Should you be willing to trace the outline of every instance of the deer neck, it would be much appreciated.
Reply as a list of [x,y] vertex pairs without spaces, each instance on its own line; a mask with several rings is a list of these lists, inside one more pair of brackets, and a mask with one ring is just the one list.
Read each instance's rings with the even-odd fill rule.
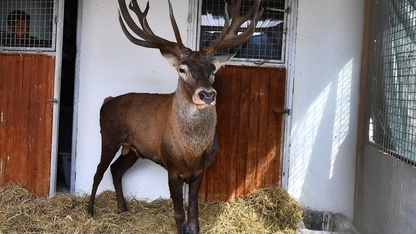
[[182,150],[186,152],[186,155],[195,156],[200,156],[212,143],[214,137],[217,120],[217,115],[215,106],[205,109],[199,109],[192,101],[182,84],[178,84],[178,88],[174,94],[172,109],[172,120],[175,137],[182,142]]

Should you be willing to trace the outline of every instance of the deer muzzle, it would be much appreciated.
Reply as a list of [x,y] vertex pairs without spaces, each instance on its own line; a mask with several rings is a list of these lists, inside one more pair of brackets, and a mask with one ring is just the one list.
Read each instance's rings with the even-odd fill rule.
[[216,97],[217,93],[216,92],[213,88],[209,89],[200,88],[195,91],[195,92],[192,99],[199,109],[204,109],[209,108],[216,105]]

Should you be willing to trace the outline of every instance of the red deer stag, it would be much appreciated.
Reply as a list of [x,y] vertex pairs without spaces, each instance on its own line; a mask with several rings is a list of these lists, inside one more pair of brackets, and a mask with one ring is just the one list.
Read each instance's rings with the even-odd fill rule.
[[[137,25],[130,15],[124,0],[119,0],[120,15],[119,19],[122,30],[129,40],[133,43],[140,46],[159,49],[163,57],[177,70],[179,77],[176,92],[169,94],[157,94],[131,93],[119,96],[114,98],[110,97],[105,100],[100,111],[100,123],[102,139],[101,160],[97,167],[88,208],[89,215],[93,215],[94,201],[98,186],[103,177],[104,173],[120,148],[122,148],[120,157],[111,165],[111,170],[119,211],[127,211],[127,206],[123,195],[121,179],[123,175],[140,157],[150,159],[165,168],[168,173],[168,183],[174,207],[174,215],[178,233],[199,233],[198,210],[198,194],[201,181],[205,170],[212,162],[219,148],[215,130],[217,119],[215,107],[217,93],[212,87],[215,72],[234,55],[214,56],[215,51],[245,43],[252,35],[262,10],[259,10],[260,0],[256,0],[249,12],[243,15],[239,13],[241,0],[226,6],[225,15],[225,25],[220,36],[213,45],[200,51],[194,51],[184,46],[174,17],[172,7],[169,0],[170,19],[177,43],[171,42],[155,35],[149,26],[146,18],[149,8],[149,1],[144,11],[139,8],[137,0],[133,0],[129,5],[130,10],[136,14],[141,27]],[[189,184],[188,222],[184,224],[185,218],[182,187],[184,182]],[[251,23],[242,33],[236,34],[242,24],[251,19]],[[131,32],[135,33],[137,37],[133,36]]]

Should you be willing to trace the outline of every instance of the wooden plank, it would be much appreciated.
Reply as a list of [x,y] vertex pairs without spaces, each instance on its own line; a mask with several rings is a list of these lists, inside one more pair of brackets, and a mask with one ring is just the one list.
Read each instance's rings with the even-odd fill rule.
[[270,170],[273,170],[272,166],[267,158],[269,149],[267,145],[268,134],[269,124],[269,115],[268,117],[269,109],[269,94],[270,90],[269,89],[271,77],[270,76],[270,71],[262,69],[259,73],[260,86],[259,87],[259,95],[258,128],[258,139],[257,146],[258,160],[256,165],[257,169],[258,176],[255,182],[255,188],[260,188],[266,186],[265,178],[270,175]]
[[259,99],[260,93],[259,88],[260,84],[260,80],[258,76],[257,71],[245,69],[243,75],[249,77],[248,83],[244,84],[250,87],[249,109],[248,118],[248,127],[247,136],[248,140],[247,153],[246,179],[245,186],[245,195],[249,193],[255,189],[255,185],[257,177],[258,146],[257,146],[259,131],[259,118],[258,114],[259,110]]
[[216,194],[215,199],[221,201],[227,200],[227,190],[229,175],[227,168],[229,161],[230,147],[228,147],[230,143],[229,139],[230,135],[230,124],[229,126],[230,118],[229,110],[231,102],[230,100],[233,94],[233,88],[231,85],[231,80],[229,75],[229,69],[225,69],[222,77],[219,83],[221,87],[221,93],[219,96],[219,102],[223,104],[219,106],[218,111],[218,119],[222,120],[218,122],[217,129],[219,137],[220,146],[222,146],[222,150],[219,152],[216,166],[217,166],[215,175],[216,175],[215,179],[217,183],[217,190]]
[[[276,171],[275,176],[276,181],[272,184],[278,185],[276,186],[281,186],[283,173],[283,147],[284,125],[284,117],[286,116],[282,115],[277,117],[277,140],[276,144],[277,154],[274,163],[275,161],[274,167]],[[281,109],[286,108],[285,104],[286,94],[286,80],[287,82],[286,73],[286,69],[281,69],[276,77],[278,77],[277,82],[278,82],[277,87],[279,88],[277,93],[279,94],[278,98],[277,107]]]
[[31,136],[31,138],[36,140],[33,141],[36,149],[36,161],[34,171],[38,172],[33,177],[34,189],[42,194],[49,193],[48,187],[50,174],[50,163],[43,164],[42,161],[50,161],[51,142],[51,130],[50,126],[52,126],[52,107],[47,100],[53,97],[53,79],[44,79],[44,77],[48,77],[53,78],[53,73],[47,68],[53,66],[52,60],[47,57],[42,57],[42,60],[33,61],[41,68],[38,72],[35,86],[37,88],[32,90],[34,91],[32,100],[36,100],[32,105],[38,107],[38,111],[32,111],[33,114],[31,120],[34,124],[32,125],[37,127],[36,131],[30,131],[40,133],[41,138],[35,138],[35,136]]
[[[281,186],[282,172],[283,153],[282,151],[283,143],[282,141],[284,132],[283,125],[284,115],[276,115],[272,110],[269,117],[273,122],[272,130],[269,134],[272,138],[271,144],[275,150],[272,162],[272,166],[274,170],[270,172],[271,176],[271,181],[267,184],[270,186]],[[285,100],[286,78],[286,69],[280,69],[278,70],[273,70],[271,76],[274,77],[273,81],[270,86],[271,92],[270,92],[272,100],[275,100],[272,108],[281,109],[285,109]]]
[[278,98],[278,89],[276,80],[278,79],[276,72],[272,70],[271,75],[272,79],[270,83],[269,91],[269,95],[268,99],[272,101],[269,102],[268,122],[267,137],[268,135],[266,146],[268,150],[266,157],[266,160],[270,167],[265,176],[265,185],[269,186],[274,184],[275,179],[276,175],[275,171],[275,167],[280,165],[276,165],[275,162],[279,150],[280,152],[279,146],[277,146],[278,141],[276,127],[277,129],[277,119],[279,118],[274,112],[274,108],[279,109],[275,102]]
[[50,166],[50,163],[43,163],[46,162],[50,162],[50,157],[52,138],[52,105],[48,103],[48,99],[53,98],[53,70],[49,69],[54,67],[54,61],[52,57],[43,56],[31,61],[30,65],[37,76],[33,80],[31,98],[31,105],[33,109],[31,111],[30,126],[33,127],[30,132],[29,138],[33,145],[33,152],[31,152],[35,157],[35,161],[33,169],[31,170],[34,174],[31,175],[33,186],[33,191],[43,196],[47,196],[49,192]]
[[251,77],[243,75],[241,69],[239,76],[241,80],[240,90],[239,115],[239,120],[237,126],[239,131],[238,136],[238,148],[236,154],[238,157],[236,176],[236,180],[237,186],[235,189],[235,196],[236,198],[244,196],[246,189],[246,178],[247,156],[248,149],[249,119],[248,117],[249,113],[250,87],[248,84],[251,79]]
[[[43,92],[41,84],[39,78],[40,74],[36,71],[32,71],[34,72],[31,78],[31,86],[32,88],[30,94],[31,98],[30,103],[30,109],[31,115],[29,119],[30,125],[30,132],[36,132],[39,134],[39,138],[35,138],[35,135],[30,134],[28,135],[30,144],[29,151],[33,156],[32,162],[30,170],[32,172],[36,172],[31,179],[31,189],[34,193],[37,189],[38,191],[37,175],[42,173],[38,171],[39,165],[38,167],[39,161],[39,147],[42,147],[37,144],[43,140],[44,134],[41,130],[38,119],[40,118],[40,114],[43,113],[43,107],[39,105],[40,100],[41,96],[37,93]],[[26,66],[33,68],[33,64],[29,63],[31,62],[28,58]]]
[[4,115],[6,102],[5,99],[6,97],[5,92],[5,88],[4,83],[5,85],[6,80],[5,80],[7,76],[5,75],[6,67],[5,62],[4,64],[4,59],[0,59],[0,186],[3,186],[5,182],[5,174],[3,164],[4,166],[5,160],[4,148],[5,146],[5,138],[6,126],[4,122]]
[[21,150],[19,141],[21,136],[20,126],[20,122],[22,122],[22,115],[23,115],[21,106],[22,106],[21,100],[17,98],[20,93],[20,84],[23,78],[23,74],[21,68],[23,65],[23,61],[22,57],[12,57],[8,56],[11,60],[6,60],[8,64],[8,74],[5,75],[8,77],[8,82],[6,94],[6,111],[4,116],[7,127],[5,147],[6,158],[5,161],[5,182],[12,181],[22,181],[21,177],[22,173],[19,167]]
[[1,143],[0,147],[1,161],[2,168],[0,186],[4,186],[7,181],[8,176],[7,171],[7,156],[10,143],[9,133],[10,131],[10,122],[7,117],[12,110],[8,106],[10,100],[9,99],[8,92],[13,92],[14,88],[14,81],[13,77],[9,75],[9,73],[14,74],[16,69],[14,69],[16,61],[11,59],[6,59],[2,57],[0,60],[1,65],[0,88],[0,95],[1,99],[0,100],[1,104],[0,108],[2,112],[2,119],[1,137],[0,141]]
[[7,177],[6,168],[7,158],[6,154],[7,144],[6,138],[8,130],[8,125],[6,122],[5,116],[7,113],[7,97],[6,93],[8,81],[7,71],[10,69],[9,62],[11,61],[1,58],[0,61],[0,105],[1,117],[0,128],[1,126],[0,133],[0,161],[1,165],[0,178],[0,186],[4,186],[6,182],[6,175]]
[[19,147],[21,150],[18,156],[20,159],[20,167],[23,172],[22,174],[23,178],[18,179],[27,188],[31,191],[33,191],[33,181],[32,174],[33,171],[32,166],[37,163],[32,160],[36,158],[29,148],[31,148],[30,135],[34,134],[30,127],[32,124],[30,121],[33,110],[31,103],[32,102],[31,91],[33,88],[32,81],[37,78],[36,70],[40,68],[31,64],[33,59],[31,55],[24,55],[23,60],[22,74],[24,95],[15,95],[15,97],[22,97],[22,106],[23,104],[22,113],[23,119],[19,121],[22,127],[21,139]]
[[7,181],[9,176],[8,171],[8,154],[10,146],[10,138],[7,136],[12,136],[9,132],[13,129],[9,119],[7,118],[12,110],[9,107],[9,97],[7,94],[10,92],[14,92],[14,84],[13,80],[9,74],[14,74],[15,72],[14,65],[15,61],[5,59],[1,59],[2,64],[5,64],[2,67],[2,73],[5,75],[2,75],[2,81],[3,89],[8,91],[2,93],[4,101],[4,106],[2,107],[3,111],[3,119],[4,117],[3,123],[4,129],[2,129],[2,133],[4,130],[3,140],[3,144],[0,146],[2,147],[1,152],[3,154],[2,159],[3,180],[2,187]]
[[228,195],[227,200],[231,200],[235,199],[236,193],[235,191],[237,186],[237,173],[238,169],[237,167],[239,159],[239,155],[236,153],[238,149],[239,145],[239,129],[235,127],[238,126],[239,120],[239,105],[241,97],[241,87],[240,74],[239,70],[235,67],[230,67],[229,76],[231,82],[232,90],[229,101],[228,115],[230,116],[230,120],[228,123],[229,133],[228,140],[228,144],[223,147],[229,148],[228,155],[225,156],[229,159],[228,165],[226,169],[228,173],[227,184],[227,193]]

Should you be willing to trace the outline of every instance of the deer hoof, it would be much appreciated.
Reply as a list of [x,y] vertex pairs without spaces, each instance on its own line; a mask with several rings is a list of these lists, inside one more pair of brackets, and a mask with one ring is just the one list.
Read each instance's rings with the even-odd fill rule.
[[88,214],[92,217],[94,216],[94,210],[92,205],[89,205],[87,210]]
[[182,234],[192,234],[191,230],[187,227],[185,225],[183,228]]
[[197,234],[199,233],[196,229],[189,226],[188,227],[188,223],[184,225],[183,228],[182,234]]
[[127,211],[128,211],[127,205],[124,199],[123,201],[121,201],[118,205],[118,211],[121,213]]

